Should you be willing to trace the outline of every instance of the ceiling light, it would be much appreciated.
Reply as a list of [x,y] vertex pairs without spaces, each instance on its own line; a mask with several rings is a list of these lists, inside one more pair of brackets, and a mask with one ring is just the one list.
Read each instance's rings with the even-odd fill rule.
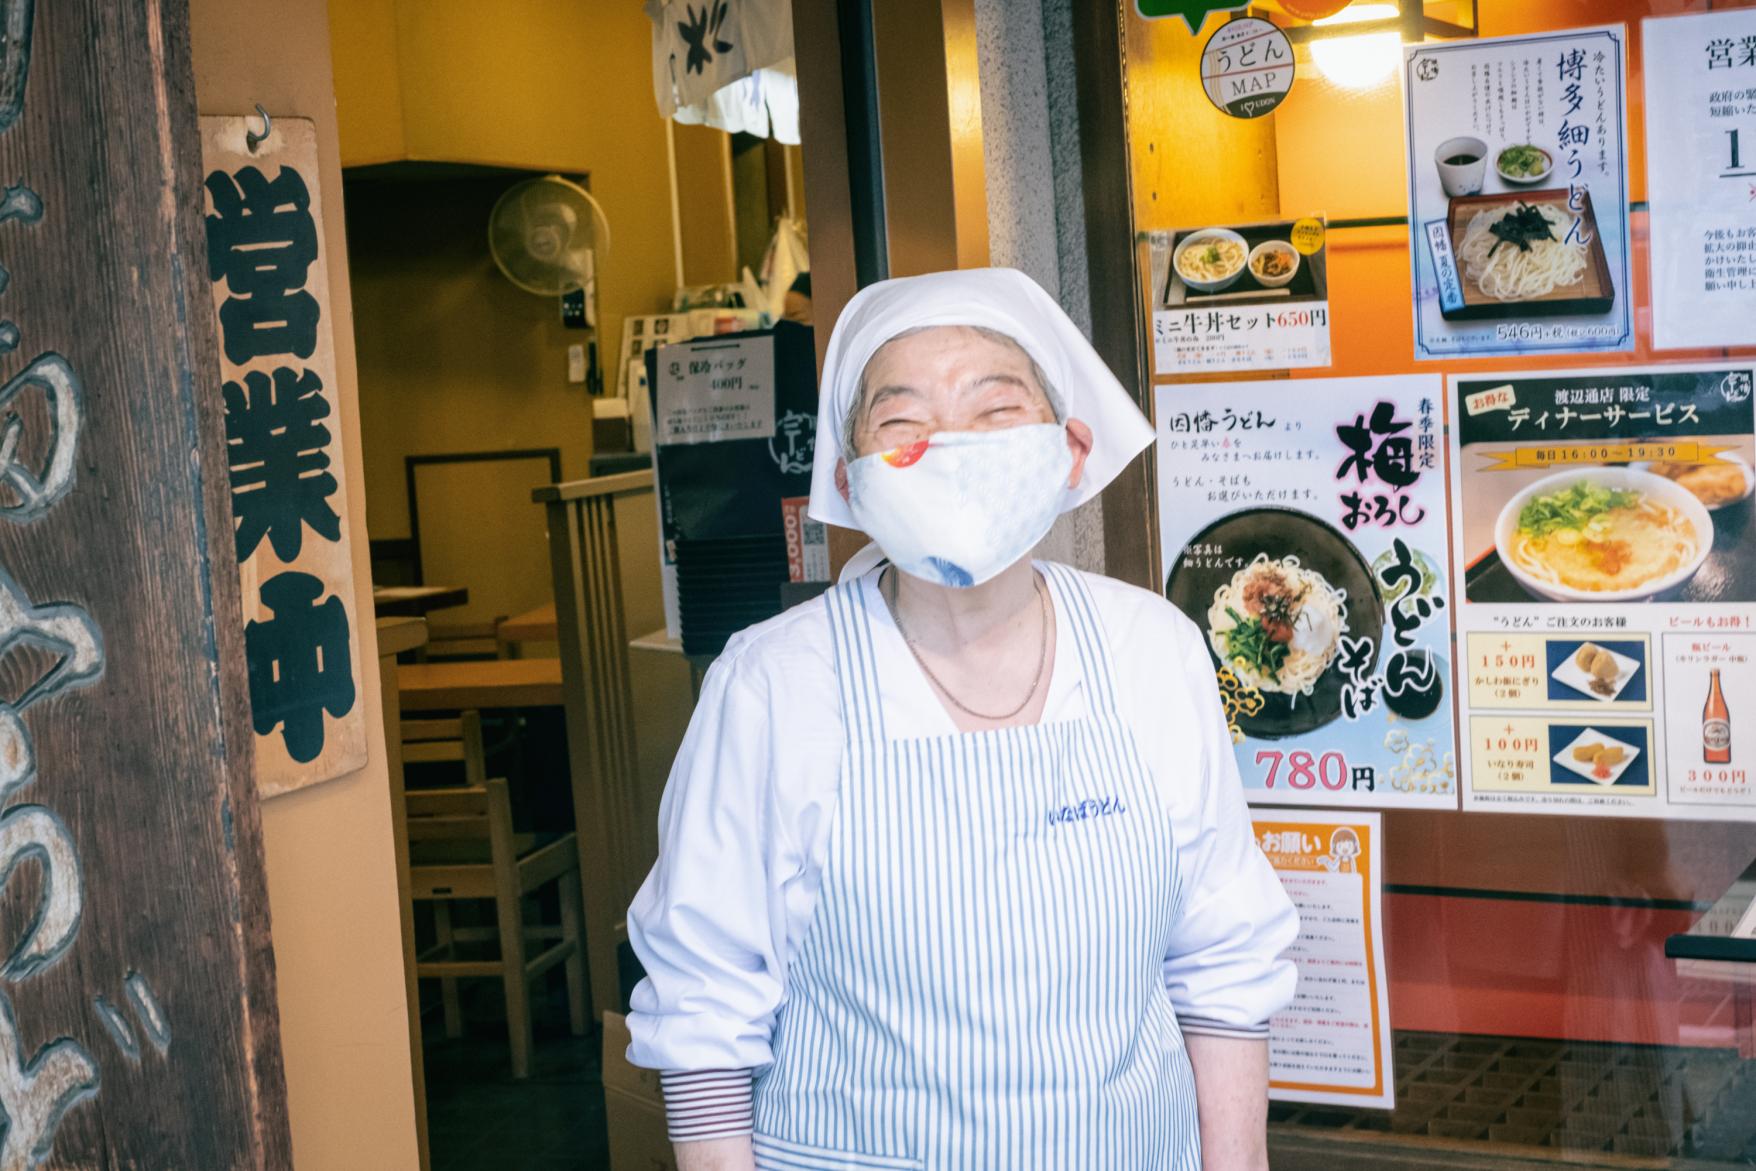
[[1314,28],[1325,29],[1324,34],[1310,43],[1312,57],[1318,69],[1329,81],[1343,88],[1363,90],[1375,87],[1394,75],[1401,59],[1401,38],[1395,30],[1351,35],[1335,30],[1339,26],[1396,20],[1400,16],[1398,5],[1391,3],[1352,4],[1337,14],[1314,21]]

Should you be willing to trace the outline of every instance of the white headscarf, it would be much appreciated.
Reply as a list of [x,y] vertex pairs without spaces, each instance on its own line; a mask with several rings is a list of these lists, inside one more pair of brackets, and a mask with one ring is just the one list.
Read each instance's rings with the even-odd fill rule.
[[1012,269],[989,268],[951,271],[883,281],[861,290],[842,310],[829,343],[822,378],[809,515],[819,521],[849,528],[859,528],[835,484],[835,467],[844,450],[843,424],[856,397],[866,365],[879,347],[903,332],[922,327],[964,325],[990,328],[1013,338],[1038,365],[1059,397],[1067,418],[1079,418],[1091,428],[1094,442],[1078,487],[1067,491],[1061,510],[1067,512],[1097,495],[1154,437],[1154,429],[1091,345],[1056,302],[1027,275]]

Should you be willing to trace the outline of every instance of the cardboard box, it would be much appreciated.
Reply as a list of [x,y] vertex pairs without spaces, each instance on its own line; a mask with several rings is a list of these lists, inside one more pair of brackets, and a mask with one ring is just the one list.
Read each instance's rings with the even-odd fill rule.
[[603,1018],[604,1042],[602,1068],[611,1171],[676,1171],[677,1163],[667,1132],[659,1072],[630,1065],[625,1055],[631,1038],[624,1018],[620,1014],[605,1012]]

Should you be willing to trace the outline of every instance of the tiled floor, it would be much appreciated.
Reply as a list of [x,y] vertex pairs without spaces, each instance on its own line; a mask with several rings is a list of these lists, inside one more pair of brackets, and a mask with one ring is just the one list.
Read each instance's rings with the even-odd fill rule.
[[595,1026],[587,1036],[575,1038],[567,1032],[564,999],[555,995],[538,1008],[531,1077],[522,1082],[511,1079],[507,1040],[495,989],[486,986],[466,998],[466,1036],[448,1041],[436,1013],[424,1021],[431,1171],[603,1171],[608,1165],[600,1068],[600,1032]]
[[1735,1051],[1398,1032],[1395,1045],[1397,1107],[1394,1114],[1276,1103],[1270,1120],[1329,1130],[1365,1130],[1562,1149],[1572,1153],[1690,1158],[1734,1167],[1756,1163],[1756,1061],[1740,1060]]

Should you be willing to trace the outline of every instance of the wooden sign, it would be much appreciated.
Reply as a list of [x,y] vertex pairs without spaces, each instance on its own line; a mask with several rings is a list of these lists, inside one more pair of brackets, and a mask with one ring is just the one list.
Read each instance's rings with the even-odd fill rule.
[[204,300],[199,151],[184,0],[121,6],[106,0],[2,1],[0,5],[0,483],[0,921],[0,1168],[283,1168],[291,1165],[250,734],[236,580],[231,573],[222,410],[206,393],[218,358]]
[[202,117],[207,270],[218,325],[235,544],[240,574],[258,783],[265,798],[354,772],[366,762],[366,731],[361,690],[346,488],[335,403],[335,365],[326,260],[320,253],[322,213],[314,122],[278,117],[260,142],[246,137],[261,119]]

